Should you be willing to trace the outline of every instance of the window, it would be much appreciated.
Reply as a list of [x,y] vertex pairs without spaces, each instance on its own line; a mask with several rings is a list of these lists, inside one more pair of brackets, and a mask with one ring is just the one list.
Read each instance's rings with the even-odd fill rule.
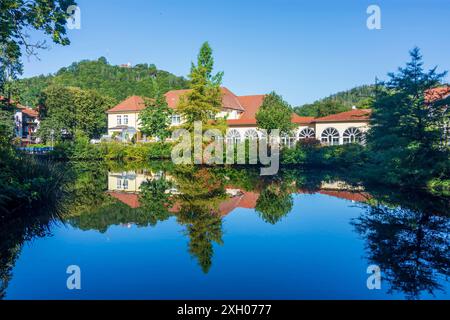
[[295,137],[290,137],[290,136],[286,134],[282,134],[281,137],[281,144],[284,146],[288,146],[286,147],[290,148],[294,146],[295,146]]
[[299,138],[302,139],[306,139],[315,138],[315,131],[311,128],[304,128],[299,134]]
[[117,189],[121,189],[122,187],[122,180],[121,179],[117,179]]
[[354,127],[351,127],[346,130],[345,131],[343,135],[343,140],[344,144],[353,143],[361,143],[362,141],[362,134],[360,130]]
[[227,143],[230,144],[235,144],[239,143],[241,139],[241,135],[240,134],[237,130],[233,129],[234,130],[230,130],[227,135]]
[[117,125],[121,125],[122,123],[122,116],[121,115],[117,115]]
[[128,189],[128,179],[124,179],[123,182],[123,189],[126,190]]
[[171,116],[171,121],[172,125],[179,125],[181,123],[181,119],[180,115],[176,114]]
[[123,123],[126,125],[128,125],[128,115],[124,115],[123,118]]
[[339,135],[338,131],[334,128],[326,128],[322,133],[321,137],[321,141],[323,144],[330,145],[338,145],[339,143]]
[[253,129],[250,129],[246,131],[244,135],[244,139],[247,140],[256,140],[258,139],[258,135],[257,131]]

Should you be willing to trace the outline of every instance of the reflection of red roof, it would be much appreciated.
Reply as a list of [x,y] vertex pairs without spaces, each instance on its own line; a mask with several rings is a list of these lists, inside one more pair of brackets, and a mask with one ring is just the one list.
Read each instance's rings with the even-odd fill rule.
[[369,121],[371,113],[371,109],[355,109],[348,111],[339,113],[326,116],[325,117],[315,118],[313,122],[330,122],[351,121]]
[[107,192],[109,195],[115,198],[132,208],[137,208],[140,206],[139,201],[139,195],[134,193],[111,192]]
[[318,193],[322,194],[352,201],[361,202],[367,202],[368,199],[370,199],[370,195],[366,193],[362,192],[341,191],[337,190],[320,190]]
[[138,96],[131,96],[116,106],[111,109],[108,110],[107,113],[122,112],[133,112],[143,110],[145,107],[144,99]]
[[[219,213],[222,217],[227,215],[237,208],[254,209],[260,194],[256,192],[241,191],[240,194],[229,198],[219,204]],[[369,194],[362,192],[343,191],[335,190],[319,190],[318,193],[342,199],[359,202],[367,202],[367,200],[371,198]],[[135,193],[126,193],[122,192],[112,191],[106,193],[132,208],[137,208],[140,206],[139,199],[139,195]],[[175,214],[180,210],[180,203],[175,203],[168,211]],[[309,192],[300,189],[296,192],[301,194]]]

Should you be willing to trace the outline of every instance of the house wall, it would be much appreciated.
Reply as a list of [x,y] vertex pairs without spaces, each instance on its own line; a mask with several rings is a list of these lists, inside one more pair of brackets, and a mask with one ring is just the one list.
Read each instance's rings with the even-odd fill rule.
[[[108,135],[112,135],[112,133],[116,131],[121,131],[119,130],[111,130],[109,129],[120,125],[126,125],[130,127],[133,127],[137,129],[139,124],[138,113],[136,112],[127,112],[125,113],[109,113],[108,116]],[[122,119],[122,123],[120,124],[117,123],[117,116],[120,115]],[[124,124],[124,116],[127,115],[128,117],[128,124]]]
[[369,129],[368,124],[368,122],[329,122],[325,123],[316,123],[315,126],[316,139],[320,140],[321,138],[322,132],[328,128],[335,128],[339,133],[339,144],[343,144],[343,135],[345,131],[349,128],[354,127],[359,129],[360,131],[365,132]]

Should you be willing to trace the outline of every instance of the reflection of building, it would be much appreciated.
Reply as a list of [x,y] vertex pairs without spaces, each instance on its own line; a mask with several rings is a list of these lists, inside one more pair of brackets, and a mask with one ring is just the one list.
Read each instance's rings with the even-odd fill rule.
[[[141,171],[137,172],[133,171],[123,172],[119,173],[111,172],[108,173],[108,193],[115,198],[133,208],[139,207],[139,196],[140,188],[142,183],[148,180],[152,180],[161,178],[162,172]],[[176,194],[177,190],[174,188],[165,191],[172,194]],[[166,176],[166,180],[172,180],[172,176]]]
[[[108,173],[108,194],[132,208],[136,208],[140,207],[139,198],[140,185],[145,181],[149,179],[157,179],[161,174],[125,172],[123,173]],[[256,191],[246,191],[228,185],[225,190],[229,198],[219,203],[218,212],[221,216],[225,216],[238,208],[255,209],[260,193]],[[353,188],[343,182],[337,181],[329,183],[323,183],[321,189],[316,192],[318,193],[347,200],[354,202],[365,202],[371,197],[359,188]],[[177,213],[179,209],[179,204],[175,202],[175,205],[168,210],[173,213]],[[310,193],[305,190],[297,190],[296,194]],[[177,189],[167,190],[173,194],[177,193]]]
[[[353,109],[353,110],[320,118],[302,117],[292,113],[292,121],[296,126],[291,136],[282,138],[282,142],[289,145],[300,139],[315,138],[326,144],[340,144],[361,141],[363,132],[367,131],[371,111],[367,109]],[[222,87],[222,108],[215,118],[226,118],[228,127],[226,141],[231,143],[243,141],[247,139],[256,139],[264,137],[264,133],[257,128],[255,115],[264,101],[264,95],[237,96],[226,88]],[[138,141],[142,139],[139,129],[139,112],[145,108],[144,100],[137,96],[132,96],[113,108],[107,111],[108,117],[108,135],[117,134],[128,140],[136,133]],[[166,100],[169,107],[174,110],[171,120],[172,126],[180,125],[183,121],[182,117],[176,112],[177,106],[181,96],[185,94],[190,90],[172,90],[165,94]]]

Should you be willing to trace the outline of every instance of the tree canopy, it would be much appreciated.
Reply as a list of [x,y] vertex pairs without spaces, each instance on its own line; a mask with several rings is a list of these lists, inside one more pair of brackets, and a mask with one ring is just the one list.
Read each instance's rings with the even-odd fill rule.
[[294,126],[291,120],[293,111],[290,105],[279,95],[274,92],[269,93],[271,94],[266,95],[261,106],[256,115],[257,126],[261,129],[265,129],[270,134],[272,130],[276,129],[280,129],[280,134],[289,134]]
[[41,124],[38,133],[44,140],[48,140],[53,129],[54,131],[54,139],[59,140],[65,136],[72,137],[78,129],[90,138],[99,138],[106,130],[106,124],[107,124],[105,111],[113,106],[114,102],[111,98],[103,96],[93,90],[84,90],[77,88],[71,87],[51,86],[44,91],[42,97],[42,103],[40,112],[41,116]]
[[179,103],[178,108],[186,122],[186,126],[191,127],[195,121],[202,121],[205,125],[210,119],[214,118],[215,114],[219,111],[222,105],[222,94],[220,88],[223,76],[223,72],[212,75],[214,60],[212,54],[212,50],[207,41],[202,46],[198,55],[196,66],[192,63],[189,77],[191,90],[181,98]]
[[150,137],[157,137],[162,140],[167,139],[170,135],[169,127],[171,123],[170,118],[172,111],[168,106],[164,95],[159,91],[154,99],[146,99],[146,107],[139,113],[140,125],[140,131],[144,134]]
[[436,67],[428,71],[424,71],[422,57],[418,48],[414,48],[410,53],[411,59],[405,67],[399,68],[398,72],[389,74],[390,79],[384,85],[386,90],[379,90],[373,105],[373,112],[368,139],[369,154],[373,165],[374,175],[379,177],[380,173],[388,183],[407,185],[423,185],[433,178],[448,179],[450,171],[448,141],[444,141],[446,126],[449,116],[448,100],[445,104],[439,99],[435,101],[425,98],[430,89],[440,85],[445,73],[437,73]]
[[124,67],[112,65],[103,57],[93,61],[86,60],[72,63],[70,66],[62,68],[54,74],[50,75],[42,75],[35,77],[19,80],[18,84],[20,91],[17,97],[23,104],[33,105],[37,103],[41,91],[51,85],[67,86],[78,87],[82,89],[96,90],[99,94],[111,97],[118,103],[128,97],[133,95],[151,97],[156,96],[157,92],[165,93],[170,90],[180,89],[184,89],[188,87],[188,83],[186,79],[182,77],[178,77],[164,70],[160,70],[153,64],[138,64],[132,67]]

